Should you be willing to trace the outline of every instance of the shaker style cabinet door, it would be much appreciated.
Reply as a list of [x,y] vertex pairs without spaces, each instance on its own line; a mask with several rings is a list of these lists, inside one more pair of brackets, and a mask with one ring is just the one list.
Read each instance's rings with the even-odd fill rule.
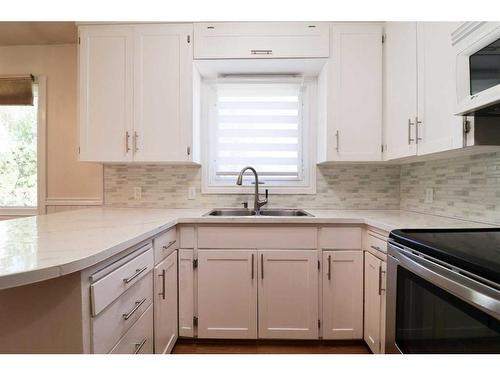
[[177,281],[177,251],[175,251],[155,267],[154,272],[155,283],[154,284],[154,334],[155,354],[161,354],[170,353],[177,339],[178,323],[178,304]]
[[342,24],[333,24],[331,32],[331,42],[332,56],[329,61],[329,79],[328,124],[329,128],[328,137],[330,160],[349,161],[382,161],[382,25]]
[[456,55],[452,47],[450,37],[452,31],[460,24],[456,22],[418,22],[417,26],[418,84],[418,118],[416,123],[418,155],[421,155],[450,150],[456,148],[462,147],[462,117],[454,115],[457,102],[455,83],[455,63]]
[[392,159],[416,155],[416,136],[415,119],[417,115],[417,28],[415,22],[387,22],[385,26],[386,39],[385,44],[385,98],[384,102],[385,122],[384,132],[387,148],[385,159]]
[[363,335],[363,251],[323,251],[323,271],[322,275],[323,283],[323,339],[362,339]]
[[172,24],[168,25],[134,25],[134,131],[133,136],[134,160],[151,162],[160,161],[188,161],[190,156],[186,148],[191,145],[190,132],[192,120],[192,24]]
[[[194,295],[195,291],[194,286],[194,268],[193,270],[194,253],[194,249],[178,249],[178,264],[179,272],[178,283],[179,323],[179,336],[184,337],[194,337],[195,332],[194,321]],[[181,240],[181,247],[182,245],[182,238]]]
[[381,283],[382,265],[383,262],[368,252],[365,252],[364,278],[364,307],[365,311],[364,320],[364,339],[368,346],[369,346],[373,353],[381,353],[381,327],[382,287]]
[[257,267],[256,251],[250,250],[198,250],[198,338],[207,338],[256,339],[257,335]]
[[133,110],[133,28],[129,26],[81,26],[79,30],[79,107],[80,161],[120,162],[132,160],[133,156],[132,146]]
[[315,250],[263,250],[258,252],[258,270],[259,284],[258,288],[259,312],[258,316],[259,326],[259,338],[288,339],[317,339],[319,334],[318,329],[318,256]]

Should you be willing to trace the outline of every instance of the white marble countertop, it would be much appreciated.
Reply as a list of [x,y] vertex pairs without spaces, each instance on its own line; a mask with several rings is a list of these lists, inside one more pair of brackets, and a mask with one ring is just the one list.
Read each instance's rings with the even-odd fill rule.
[[315,217],[202,217],[210,209],[153,209],[96,207],[88,209],[4,221],[0,221],[0,289],[23,285],[60,276],[84,269],[108,258],[143,240],[179,223],[286,223],[337,224],[348,223],[365,224],[387,231],[399,228],[427,228],[486,227],[490,225],[461,220],[395,210],[306,210]]

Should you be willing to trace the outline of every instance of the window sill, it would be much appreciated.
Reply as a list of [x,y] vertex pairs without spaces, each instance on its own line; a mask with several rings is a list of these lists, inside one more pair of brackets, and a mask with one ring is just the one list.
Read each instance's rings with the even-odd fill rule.
[[[316,194],[316,186],[292,186],[288,187],[282,186],[273,186],[259,185],[259,193],[263,194],[267,188],[270,194],[285,194],[294,195],[301,194],[308,195]],[[237,186],[202,186],[202,194],[241,194],[243,195],[254,194],[255,190],[255,186],[245,186],[241,187]]]
[[38,209],[33,207],[0,207],[0,216],[4,217],[19,217],[34,216],[38,214]]

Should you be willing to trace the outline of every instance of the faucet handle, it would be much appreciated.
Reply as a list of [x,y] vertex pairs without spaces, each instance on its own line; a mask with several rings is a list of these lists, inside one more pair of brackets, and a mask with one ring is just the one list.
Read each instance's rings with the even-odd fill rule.
[[248,209],[248,202],[243,202],[241,203],[243,206],[243,208]]

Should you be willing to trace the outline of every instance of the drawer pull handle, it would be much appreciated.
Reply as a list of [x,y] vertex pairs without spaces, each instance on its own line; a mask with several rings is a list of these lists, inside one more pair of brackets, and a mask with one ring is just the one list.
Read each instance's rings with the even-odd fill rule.
[[149,268],[146,266],[141,269],[136,269],[136,272],[131,276],[127,278],[123,279],[124,283],[127,284],[129,283],[136,278],[142,273]]
[[163,300],[165,300],[166,296],[166,284],[165,286],[166,280],[165,282],[166,276],[166,271],[167,270],[163,269],[161,274],[158,275],[158,277],[162,277],[162,292],[158,294],[161,295]]
[[146,298],[144,298],[140,301],[136,301],[135,304],[134,308],[128,313],[121,314],[124,320],[128,320],[139,308],[146,300]]
[[135,346],[136,350],[135,348],[134,354],[139,354],[140,351],[146,342],[147,340],[145,337],[140,343],[136,343]]
[[273,51],[271,50],[251,50],[251,54],[256,55],[271,55]]
[[177,240],[173,240],[171,241],[166,245],[162,246],[163,249],[166,250],[173,245],[176,241]]
[[377,246],[371,245],[370,247],[375,250],[380,252],[384,253],[384,252],[381,248]]

